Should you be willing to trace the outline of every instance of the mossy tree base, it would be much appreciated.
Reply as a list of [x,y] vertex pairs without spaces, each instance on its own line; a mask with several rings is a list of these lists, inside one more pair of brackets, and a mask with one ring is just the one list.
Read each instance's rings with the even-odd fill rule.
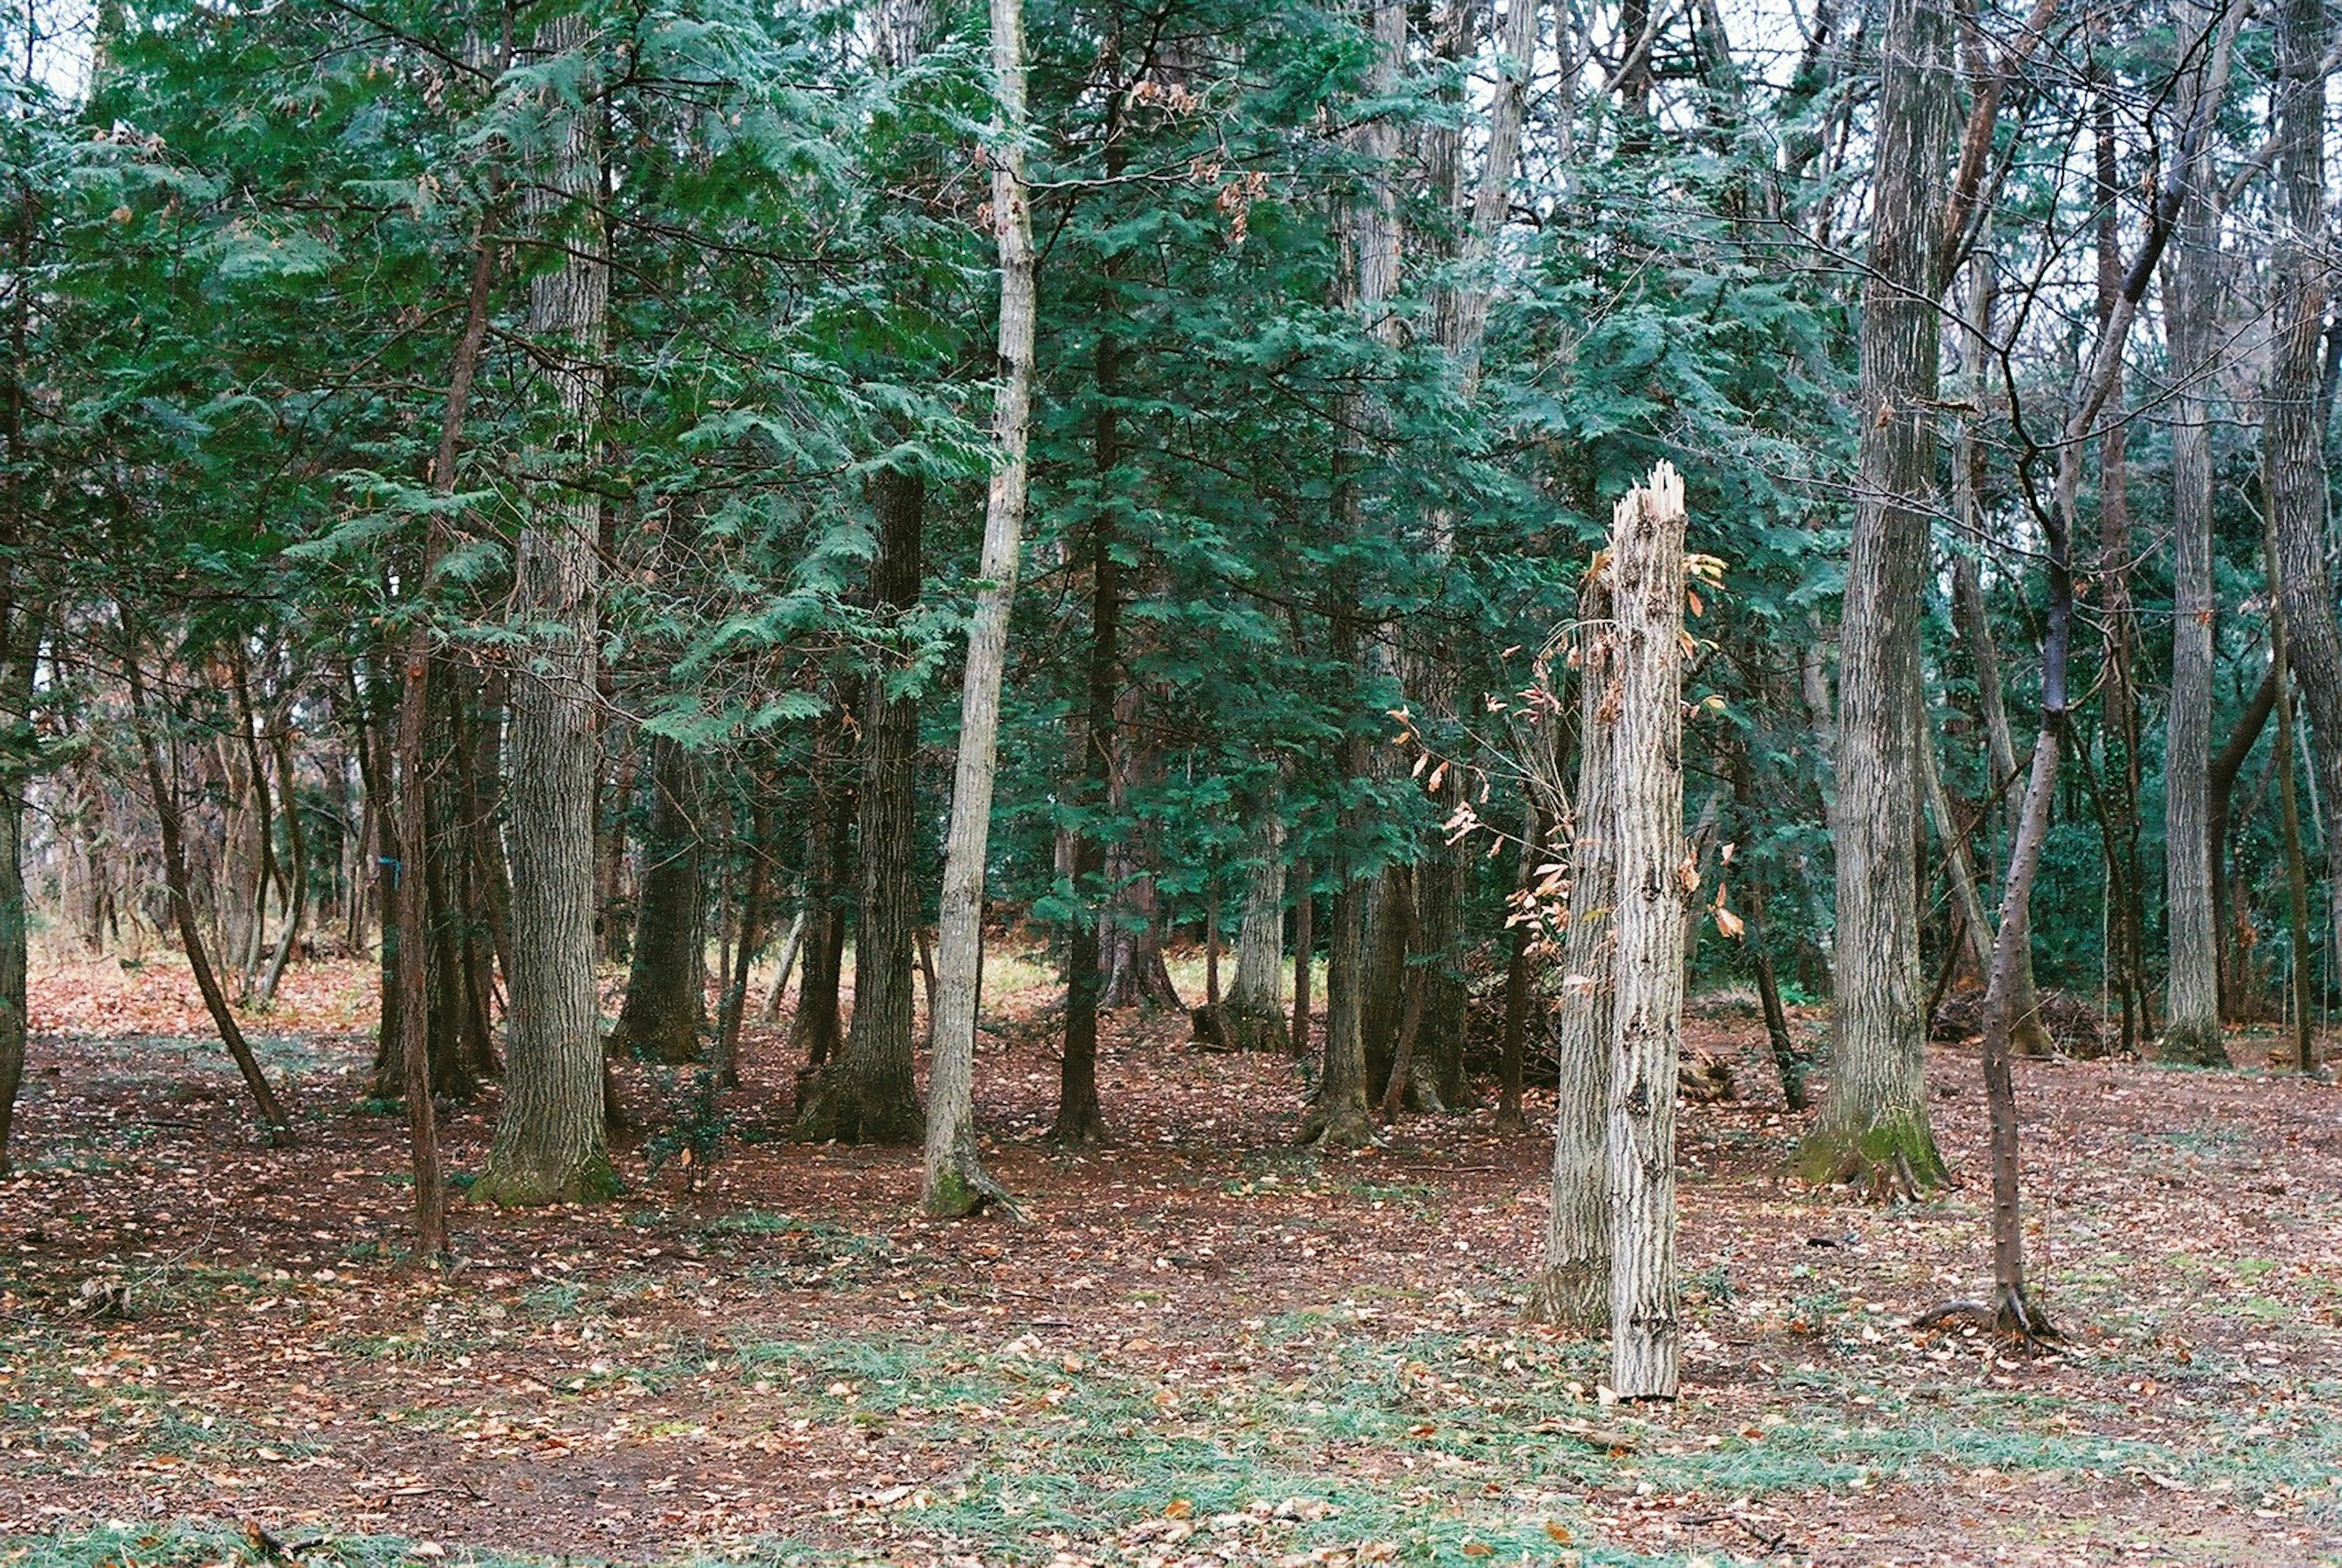
[[1948,1183],[1948,1170],[1922,1113],[1906,1108],[1889,1108],[1861,1128],[1826,1124],[1807,1137],[1793,1164],[1795,1174],[1814,1183],[1844,1182],[1862,1184],[1874,1199],[1881,1200],[1898,1195],[1912,1199]]
[[922,1195],[921,1209],[928,1217],[941,1219],[966,1218],[992,1209],[1013,1220],[1023,1216],[1007,1190],[988,1175],[973,1158],[953,1161],[931,1174]]
[[925,1140],[926,1118],[910,1085],[876,1084],[848,1070],[849,1064],[842,1060],[816,1072],[805,1082],[791,1136],[799,1141],[890,1144],[919,1144]]
[[1377,1131],[1366,1105],[1354,1101],[1327,1102],[1322,1099],[1304,1121],[1296,1134],[1296,1144],[1325,1149],[1362,1149],[1375,1145]]
[[2174,1022],[2156,1042],[2152,1051],[2156,1060],[2177,1064],[2225,1068],[2234,1065],[2217,1026],[2187,1025]]
[[596,1155],[584,1162],[558,1168],[542,1167],[500,1168],[493,1164],[474,1182],[469,1193],[473,1199],[507,1208],[540,1206],[563,1203],[598,1203],[615,1198],[623,1192],[623,1183],[607,1156]]

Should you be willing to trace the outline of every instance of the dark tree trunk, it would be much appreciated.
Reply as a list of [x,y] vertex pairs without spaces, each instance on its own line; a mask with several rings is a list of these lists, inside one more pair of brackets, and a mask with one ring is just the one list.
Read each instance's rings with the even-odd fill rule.
[[[1098,1015],[1106,990],[1103,937],[1112,902],[1101,882],[1107,860],[1101,817],[1113,799],[1120,660],[1121,583],[1115,550],[1115,505],[1109,502],[1096,506],[1089,526],[1092,609],[1081,777],[1076,790],[1072,894],[1079,913],[1066,928],[1066,995],[1058,1111],[1051,1135],[1069,1146],[1087,1145],[1102,1137],[1106,1129],[1096,1086]],[[1116,341],[1110,333],[1102,337],[1096,354],[1099,399],[1093,432],[1095,463],[1101,476],[1112,474],[1119,461],[1119,429],[1112,390],[1116,383]]]
[[701,1054],[705,1013],[707,886],[701,825],[703,768],[683,744],[664,735],[651,741],[651,800],[643,843],[643,867],[626,988],[617,1022],[608,1042],[609,1050],[672,1064],[696,1061]]
[[1295,914],[1293,1008],[1289,1036],[1291,1053],[1297,1057],[1307,1057],[1311,1027],[1311,988],[1315,945],[1315,894],[1312,884],[1313,870],[1306,860],[1296,862],[1292,870]]
[[847,925],[845,895],[850,854],[845,824],[852,817],[855,793],[836,758],[824,754],[818,743],[814,765],[814,794],[808,834],[806,890],[801,976],[792,1026],[792,1045],[805,1055],[806,1072],[821,1069],[836,1054],[841,1042],[840,1008],[844,949]]
[[[2263,428],[2264,485],[2274,532],[2287,663],[2307,715],[2332,890],[2328,908],[2342,910],[2342,629],[2337,629],[2333,585],[2326,560],[2327,480],[2320,414],[2320,338],[2328,296],[2323,145],[2327,87],[2324,64],[2331,23],[2323,0],[2284,0],[2278,10],[2276,176],[2280,195],[2278,247],[2271,294],[2272,342]],[[2330,921],[2336,941],[2342,942],[2342,918]]]
[[[800,1092],[796,1137],[860,1143],[912,1143],[924,1137],[924,1120],[914,1077],[914,972],[919,907],[912,873],[916,853],[916,772],[918,701],[890,690],[891,667],[868,669],[863,679],[865,755],[857,814],[859,862],[854,1013],[844,1049]],[[881,548],[873,569],[874,600],[881,617],[897,618],[916,606],[921,586],[925,484],[917,474],[889,470],[872,482]]]

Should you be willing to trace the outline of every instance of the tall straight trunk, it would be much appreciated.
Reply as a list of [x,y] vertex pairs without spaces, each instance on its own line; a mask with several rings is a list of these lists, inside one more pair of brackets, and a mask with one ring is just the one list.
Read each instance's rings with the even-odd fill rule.
[[[2207,147],[2199,147],[2182,174],[2187,185],[2163,293],[2173,377],[2169,411],[2173,562],[2172,672],[2165,750],[2167,950],[2166,1022],[2155,1053],[2167,1061],[2226,1064],[2220,1032],[2217,907],[2213,903],[2209,772],[2217,601],[2213,533],[2215,492],[2211,406],[2218,234]],[[2200,33],[2211,7],[2197,2],[2187,6]]]
[[[863,681],[865,754],[857,809],[859,864],[854,1013],[844,1049],[801,1094],[796,1135],[806,1139],[915,1144],[925,1130],[914,1075],[914,965],[918,909],[913,870],[916,849],[916,771],[918,700],[888,689],[891,670],[882,665],[866,671]],[[916,604],[921,586],[925,482],[916,473],[889,470],[872,480],[871,497],[878,524],[879,549],[873,569],[874,608],[884,618],[902,617]]]
[[[513,941],[506,1097],[486,1165],[473,1188],[475,1197],[510,1205],[607,1197],[617,1186],[606,1140],[603,1053],[596,984],[595,810],[600,751],[597,740],[599,508],[581,488],[546,485],[517,542],[514,600],[525,660],[511,697],[509,811]],[[596,195],[598,147],[595,75],[590,71],[545,88],[548,147],[529,185],[529,212],[541,232],[565,236],[563,261],[531,279],[528,325],[557,388],[564,451],[579,457],[596,451],[609,281]],[[565,15],[546,23],[537,40],[544,59],[593,47],[585,18]]]
[[[397,886],[400,906],[395,918],[408,932],[420,934],[427,924],[427,793],[423,784],[433,637],[427,617],[428,594],[447,543],[445,514],[435,510],[427,515],[418,585],[418,612],[407,639],[403,667],[397,764],[401,774],[403,806],[398,814],[399,859],[411,872]],[[399,1009],[384,1032],[397,1029],[402,1064],[401,1084],[407,1114],[418,1256],[435,1262],[448,1252],[444,1189],[430,1062],[425,947],[419,939],[401,950],[397,971]],[[431,475],[434,493],[450,495],[455,486],[457,456],[471,390],[486,335],[495,247],[475,236],[465,323],[457,341]]]
[[5,382],[0,384],[0,1178],[11,1174],[10,1136],[25,1061],[28,1030],[28,923],[24,871],[24,825],[32,751],[30,726],[34,664],[39,652],[35,624],[19,573],[25,530],[24,422],[31,296],[33,214],[28,181],[18,185],[11,239],[15,275]]
[[[1109,502],[1097,505],[1090,521],[1091,625],[1081,773],[1075,797],[1078,817],[1073,842],[1073,887],[1077,914],[1066,931],[1066,997],[1058,1110],[1051,1136],[1075,1147],[1095,1143],[1105,1132],[1096,1074],[1098,1016],[1106,989],[1104,932],[1113,902],[1101,883],[1106,865],[1106,844],[1096,814],[1107,811],[1113,792],[1122,598],[1119,566],[1115,556],[1116,507]],[[1116,356],[1115,340],[1110,332],[1101,337],[1095,360],[1100,402],[1093,421],[1094,463],[1103,481],[1120,462],[1118,414],[1112,402]]]
[[1000,698],[1027,493],[1026,462],[1036,310],[1029,195],[1025,183],[1026,73],[1023,0],[989,0],[997,145],[993,153],[992,206],[1001,275],[998,344],[1000,379],[994,407],[994,455],[976,594],[965,670],[960,734],[941,899],[936,1009],[922,1193],[922,1208],[937,1216],[965,1215],[993,1201],[1009,1207],[1006,1192],[982,1169],[972,1100],[985,874],[996,764]]
[[606,788],[597,766],[595,814],[597,834],[596,852],[597,952],[600,958],[614,961],[628,957],[634,912],[626,897],[626,817],[636,787],[638,748],[631,727],[616,721],[605,727],[603,747],[610,755],[609,779]]
[[14,600],[13,520],[0,520],[0,1178],[11,1174],[10,1135],[25,1062],[28,1033],[28,917],[23,865],[24,827],[29,774],[29,713],[33,692],[32,667],[38,650],[28,613]]
[[[2147,1023],[2139,801],[2142,776],[2139,717],[2135,669],[2137,618],[2128,590],[2132,550],[2127,497],[2127,420],[2110,421],[2100,443],[2098,585],[2106,643],[2104,744],[2107,752],[2101,824],[2106,869],[2110,979],[2119,1002],[2122,1054],[2133,1055]],[[2100,65],[2093,113],[2095,143],[2094,200],[2098,204],[2097,314],[2102,336],[2118,306],[2122,277],[2118,199],[2121,195],[2115,96]],[[2092,25],[2103,51],[2107,14],[2096,12]],[[2123,398],[2120,367],[2110,398],[2118,407]]]
[[[2327,98],[2326,65],[2331,22],[2322,0],[2284,0],[2278,10],[2276,173],[2280,199],[2277,255],[2271,293],[2272,345],[2263,420],[2264,484],[2275,538],[2288,666],[2307,714],[2314,773],[2311,800],[2323,814],[2332,909],[2342,909],[2342,630],[2337,630],[2334,591],[2327,563],[2327,471],[2319,400],[2321,330],[2327,303],[2323,142]],[[2330,922],[2337,942],[2342,942],[2342,918]]]
[[197,917],[185,848],[180,804],[164,764],[156,721],[147,701],[138,636],[127,610],[122,612],[123,669],[135,731],[162,843],[165,879],[175,919],[192,975],[216,1029],[255,1104],[265,1141],[275,1146],[295,1142],[287,1116],[237,1024],[208,955]]
[[656,734],[651,739],[650,804],[643,842],[642,873],[625,994],[607,1048],[675,1064],[699,1059],[706,1014],[707,876],[700,818],[704,794],[702,764],[679,741]]
[[1620,501],[1611,539],[1620,716],[1614,729],[1616,840],[1616,977],[1606,1126],[1608,1183],[1614,1220],[1610,1286],[1611,1386],[1623,1400],[1675,1398],[1681,1340],[1676,1243],[1675,1109],[1682,1020],[1685,934],[1693,885],[1685,870],[1681,731],[1686,514],[1682,479],[1663,462],[1647,483]]
[[1946,1176],[1927,1116],[1916,879],[1917,656],[1924,571],[1936,492],[1938,335],[1937,303],[1944,252],[1954,85],[1952,15],[1928,0],[1887,0],[1881,57],[1872,225],[1862,306],[1856,512],[1841,624],[1840,688],[1832,834],[1837,854],[1833,1067],[1827,1100],[1799,1159],[1807,1174],[1930,1188]]
[[265,999],[257,994],[266,933],[266,917],[271,891],[278,892],[280,906],[289,905],[289,894],[275,855],[275,810],[259,728],[260,722],[251,697],[248,662],[241,646],[233,651],[229,661],[230,684],[235,695],[239,741],[243,749],[253,825],[253,893],[244,953],[240,956],[239,1000],[265,1004]]
[[1314,874],[1310,863],[1305,860],[1296,864],[1290,879],[1297,890],[1295,900],[1294,976],[1289,1051],[1296,1056],[1306,1058],[1311,1029],[1311,994],[1316,941]]
[[[1296,1134],[1299,1142],[1334,1148],[1362,1147],[1373,1141],[1361,991],[1366,967],[1366,907],[1370,879],[1342,864],[1340,880],[1334,894],[1326,981],[1326,1015],[1323,1062],[1314,1103]],[[1362,740],[1344,742],[1345,777],[1356,777],[1366,765]]]
[[1619,714],[1609,566],[1598,562],[1582,582],[1577,600],[1578,771],[1570,824],[1568,908],[1561,995],[1552,1036],[1558,1071],[1553,1185],[1544,1267],[1529,1296],[1532,1319],[1595,1330],[1608,1324],[1613,1223],[1607,1163],[1617,870],[1616,832],[1617,807],[1613,734]]
[[[2308,908],[2307,878],[2295,778],[2293,713],[2287,684],[2286,634],[2281,605],[2271,619],[2271,671],[2276,724],[2272,758],[2275,768],[2287,876],[2291,964],[2291,1007],[2294,1065],[2304,1074],[2315,1073],[2317,1066],[2313,1015],[2316,999]],[[2277,574],[2273,539],[2264,536],[2265,556],[2273,590]]]

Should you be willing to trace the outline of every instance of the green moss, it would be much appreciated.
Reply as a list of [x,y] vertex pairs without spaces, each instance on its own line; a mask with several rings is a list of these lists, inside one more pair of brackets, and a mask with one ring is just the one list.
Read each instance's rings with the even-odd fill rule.
[[1949,1174],[1921,1108],[1884,1106],[1866,1127],[1852,1128],[1826,1122],[1805,1141],[1793,1163],[1794,1173],[1815,1183],[1839,1181],[1858,1182],[1877,1193],[1911,1195],[1943,1185]]

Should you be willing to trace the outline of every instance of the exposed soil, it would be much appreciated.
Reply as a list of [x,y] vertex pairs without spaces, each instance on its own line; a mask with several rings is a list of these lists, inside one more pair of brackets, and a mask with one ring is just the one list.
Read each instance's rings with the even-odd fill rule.
[[[1801,1120],[1778,1106],[1756,1024],[1727,1009],[1696,1023],[1694,1044],[1736,1062],[1740,1101],[1685,1107],[1681,1162],[1688,1388],[1671,1411],[1624,1411],[1603,1403],[1601,1346],[1518,1323],[1516,1305],[1541,1246],[1549,1140],[1492,1134],[1488,1111],[1403,1120],[1383,1149],[1325,1159],[1290,1146],[1303,1087],[1285,1060],[1199,1051],[1183,1014],[1114,1017],[1099,1074],[1116,1143],[1076,1157],[1044,1144],[1056,1084],[1046,989],[991,988],[978,1089],[994,1164],[1028,1218],[935,1224],[916,1216],[916,1151],[788,1144],[782,1038],[752,1030],[716,1159],[686,1161],[674,1135],[626,1154],[627,1196],[605,1206],[512,1214],[455,1203],[459,1266],[442,1281],[406,1266],[404,1122],[365,1103],[370,971],[313,965],[255,1029],[298,1109],[299,1148],[264,1150],[180,973],[160,959],[135,974],[92,964],[42,971],[14,1182],[0,1183],[0,1563],[58,1552],[113,1522],[150,1534],[124,1562],[171,1558],[170,1521],[261,1526],[244,1553],[351,1554],[361,1538],[401,1537],[401,1551],[649,1562],[706,1555],[905,1562],[1229,1563],[1748,1561],[1807,1563],[2342,1563],[2342,1091],[2271,1071],[2183,1072],[2124,1062],[2019,1063],[2036,1292],[2067,1336],[2053,1353],[2024,1355],[1973,1327],[1916,1331],[1915,1316],[1983,1286],[1982,1103],[1972,1054],[1937,1046],[1928,1066],[1938,1134],[1966,1183],[1933,1203],[1879,1209],[1779,1174]],[[445,1119],[450,1169],[477,1169],[493,1124],[493,1099]],[[636,1104],[689,1114],[691,1077],[629,1070]]]

